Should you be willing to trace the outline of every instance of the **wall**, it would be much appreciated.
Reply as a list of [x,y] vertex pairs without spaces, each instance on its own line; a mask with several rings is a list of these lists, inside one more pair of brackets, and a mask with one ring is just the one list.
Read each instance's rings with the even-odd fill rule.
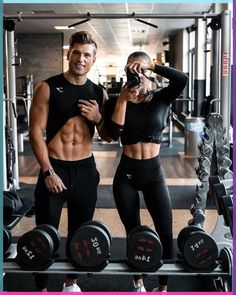
[[[63,34],[19,34],[15,35],[17,42],[17,46],[18,54],[22,61],[22,65],[17,67],[16,68],[16,77],[26,76],[27,75],[33,75],[33,79],[34,85],[38,82],[45,79],[50,76],[63,72]],[[17,85],[19,86],[19,81],[17,81]]]

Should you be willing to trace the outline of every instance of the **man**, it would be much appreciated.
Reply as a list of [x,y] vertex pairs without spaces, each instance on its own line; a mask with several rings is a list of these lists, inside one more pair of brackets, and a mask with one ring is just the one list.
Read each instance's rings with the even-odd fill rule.
[[[68,233],[66,247],[66,254],[70,257],[69,246],[73,234],[81,224],[93,218],[97,196],[97,186],[99,182],[99,174],[91,151],[92,145],[92,140],[96,126],[99,136],[105,138],[106,134],[103,124],[102,111],[107,98],[106,92],[86,77],[96,59],[97,44],[88,32],[82,31],[73,34],[70,38],[70,45],[67,57],[69,64],[69,68],[66,72],[52,77],[38,84],[35,89],[30,112],[30,124],[29,129],[30,143],[41,168],[35,191],[36,224],[50,224],[58,228],[63,205],[67,201],[68,219]],[[69,273],[61,291],[68,292],[81,292],[80,288],[76,283],[77,276]],[[35,275],[37,290],[46,292],[48,275],[39,273]],[[44,132],[46,136],[46,142],[44,138]]]

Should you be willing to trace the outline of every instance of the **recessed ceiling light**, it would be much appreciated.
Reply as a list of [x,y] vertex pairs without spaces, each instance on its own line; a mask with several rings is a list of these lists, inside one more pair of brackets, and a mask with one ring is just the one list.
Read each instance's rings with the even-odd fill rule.
[[60,30],[68,30],[75,29],[75,27],[61,26],[54,26],[55,29]]
[[54,14],[56,13],[52,10],[32,10],[32,14]]

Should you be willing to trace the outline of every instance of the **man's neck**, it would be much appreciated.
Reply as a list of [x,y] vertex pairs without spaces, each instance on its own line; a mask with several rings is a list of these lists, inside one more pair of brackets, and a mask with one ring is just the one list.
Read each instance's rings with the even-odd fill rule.
[[64,76],[71,84],[76,85],[84,85],[87,79],[87,76],[80,76],[74,75],[68,71],[64,73]]

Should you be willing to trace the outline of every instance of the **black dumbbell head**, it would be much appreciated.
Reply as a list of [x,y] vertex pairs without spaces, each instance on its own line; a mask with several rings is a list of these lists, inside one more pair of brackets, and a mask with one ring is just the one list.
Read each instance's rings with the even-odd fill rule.
[[54,245],[52,239],[49,234],[45,231],[38,229],[33,229],[20,237],[17,243],[17,260],[18,264],[24,268],[38,269],[41,267],[42,271],[51,259],[53,252]]
[[152,233],[158,237],[159,239],[159,236],[157,232],[153,229],[150,227],[146,225],[141,225],[136,227],[129,233],[128,238],[128,239],[137,232],[147,231]]
[[223,214],[222,204],[221,201],[221,197],[226,196],[227,196],[228,193],[223,183],[217,183],[219,184],[214,184],[213,187],[213,194],[214,200],[218,214],[221,215]]
[[232,197],[228,196],[221,196],[219,199],[219,206],[221,209],[225,223],[226,226],[229,226],[229,222],[227,212],[228,207],[232,207],[233,205],[232,201]]
[[184,242],[188,236],[191,232],[199,231],[203,231],[204,233],[204,229],[196,225],[190,225],[186,227],[181,230],[178,235],[177,240],[177,244],[180,251],[182,252],[182,247]]
[[53,252],[54,254],[58,251],[60,246],[61,238],[57,229],[51,225],[47,224],[41,224],[36,227],[36,229],[39,229],[48,233],[51,238],[53,242]]
[[70,246],[70,251],[71,257],[75,266],[78,266],[78,268],[93,269],[99,268],[104,265],[104,268],[110,256],[111,238],[107,233],[107,230],[104,230],[103,226],[99,225],[95,222],[96,223],[91,223],[86,225],[82,225],[74,234],[71,241]]
[[11,232],[8,228],[4,226],[3,229],[3,245],[4,255],[7,255],[9,249],[11,245],[11,243],[12,237]]
[[213,238],[204,231],[193,231],[187,236],[182,244],[182,253],[185,261],[188,266],[193,269],[198,270],[212,271],[217,265],[216,261],[218,257],[218,248],[217,244]]
[[99,221],[95,220],[90,220],[92,221],[88,221],[82,224],[81,226],[92,225],[98,226],[99,227],[103,229],[107,234],[110,240],[110,242],[112,242],[112,238],[111,233],[108,227],[103,223]]
[[229,228],[230,226],[230,231],[233,237],[233,206],[231,206],[227,208],[227,214],[226,212],[228,224]]
[[162,264],[161,260],[163,253],[162,245],[158,235],[154,230],[146,226],[139,226],[131,231],[128,237],[127,244],[127,254],[128,262],[132,268],[137,271],[156,271]]

